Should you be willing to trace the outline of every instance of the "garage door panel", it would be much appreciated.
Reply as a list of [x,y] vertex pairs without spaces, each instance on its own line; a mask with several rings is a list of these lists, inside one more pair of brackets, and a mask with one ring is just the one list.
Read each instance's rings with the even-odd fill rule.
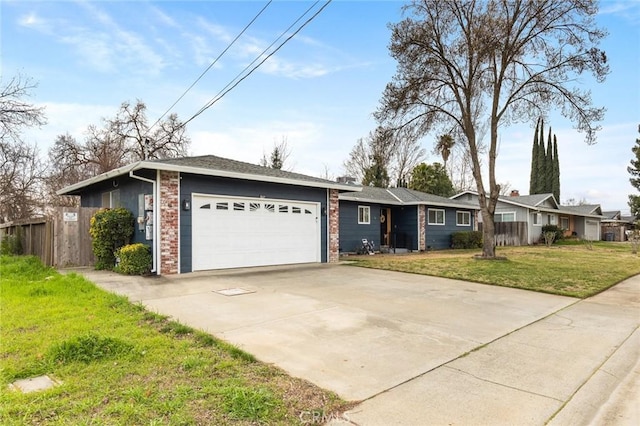
[[236,198],[201,195],[194,195],[192,202],[194,208],[192,212],[192,239],[193,269],[197,270],[312,262],[320,262],[320,242],[319,203],[308,203],[295,201]]

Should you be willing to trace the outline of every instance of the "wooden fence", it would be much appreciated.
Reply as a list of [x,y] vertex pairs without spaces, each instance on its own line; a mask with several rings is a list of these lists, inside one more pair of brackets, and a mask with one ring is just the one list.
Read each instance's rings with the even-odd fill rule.
[[[495,232],[494,237],[496,246],[519,246],[528,245],[528,241],[527,222],[495,222]],[[482,232],[482,223],[478,223],[479,229]]]
[[87,208],[57,207],[50,217],[30,219],[23,221],[0,224],[0,241],[10,234],[19,239],[23,254],[38,256],[45,265],[58,267],[75,266],[88,266],[93,265],[94,259],[89,232],[90,220],[98,208]]

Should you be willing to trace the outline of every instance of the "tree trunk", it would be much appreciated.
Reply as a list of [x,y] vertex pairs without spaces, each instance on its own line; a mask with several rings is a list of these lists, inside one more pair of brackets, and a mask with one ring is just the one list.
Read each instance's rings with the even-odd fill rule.
[[483,249],[482,258],[495,258],[495,226],[493,218],[493,215],[489,214],[484,208],[481,212],[482,216],[483,234]]

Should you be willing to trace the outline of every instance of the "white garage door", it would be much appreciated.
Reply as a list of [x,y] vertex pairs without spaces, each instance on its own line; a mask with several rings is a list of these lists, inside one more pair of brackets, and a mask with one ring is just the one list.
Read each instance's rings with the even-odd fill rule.
[[244,198],[194,194],[192,198],[192,270],[202,270],[299,263],[320,262],[320,204],[316,203],[258,198]]
[[586,220],[586,224],[585,237],[590,240],[594,241],[599,240],[599,222],[597,221],[590,220]]

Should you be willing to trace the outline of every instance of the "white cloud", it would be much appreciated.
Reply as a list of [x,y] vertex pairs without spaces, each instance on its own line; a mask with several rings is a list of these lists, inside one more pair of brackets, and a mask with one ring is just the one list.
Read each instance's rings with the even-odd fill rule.
[[81,142],[84,138],[86,129],[89,125],[94,124],[100,126],[102,117],[108,117],[113,116],[118,112],[113,106],[99,105],[93,105],[70,103],[45,102],[36,105],[36,106],[45,108],[45,115],[48,123],[40,128],[31,128],[27,130],[23,136],[26,141],[39,143],[38,144],[45,155],[48,150],[53,144],[57,136],[68,133]]

